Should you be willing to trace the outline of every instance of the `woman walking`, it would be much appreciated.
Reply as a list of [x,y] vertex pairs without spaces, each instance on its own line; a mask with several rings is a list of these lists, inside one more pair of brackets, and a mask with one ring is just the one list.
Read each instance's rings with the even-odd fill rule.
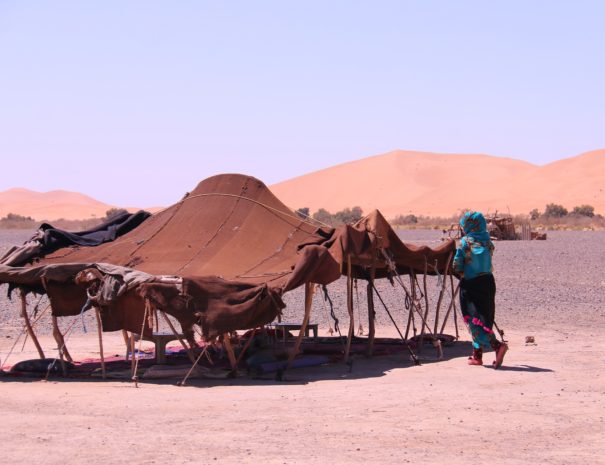
[[470,330],[473,341],[473,354],[468,360],[469,365],[482,365],[483,349],[490,347],[494,349],[496,358],[493,364],[494,368],[500,368],[508,348],[506,344],[497,340],[492,329],[494,323],[496,286],[492,270],[492,257],[494,246],[487,231],[486,220],[480,212],[466,212],[459,221],[464,234],[456,251],[453,265],[455,270],[461,276],[460,289],[460,303],[464,319]]

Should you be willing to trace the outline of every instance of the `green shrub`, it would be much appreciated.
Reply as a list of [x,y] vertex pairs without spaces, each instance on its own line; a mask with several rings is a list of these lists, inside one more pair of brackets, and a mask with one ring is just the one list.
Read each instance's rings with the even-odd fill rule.
[[577,206],[573,208],[572,214],[579,216],[594,217],[595,215],[593,206],[584,204],[584,205]]
[[544,216],[547,217],[561,218],[567,215],[568,214],[568,210],[564,207],[561,205],[553,203],[549,203],[551,204],[546,205]]

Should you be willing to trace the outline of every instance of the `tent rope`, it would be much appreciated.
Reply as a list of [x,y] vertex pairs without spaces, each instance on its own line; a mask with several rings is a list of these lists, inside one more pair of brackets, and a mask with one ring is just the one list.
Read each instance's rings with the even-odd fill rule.
[[[327,306],[324,297],[324,299],[321,299],[321,300],[326,317],[326,321],[328,322],[329,328],[328,332],[330,336],[334,334],[335,330],[332,328],[332,324],[330,320],[330,315],[328,311]],[[321,285],[318,284],[316,285],[317,289],[321,288]]]
[[416,355],[410,347],[400,330],[396,322],[377,289],[372,281],[372,287],[379,299],[396,329],[399,335],[410,354],[411,359],[415,365],[420,365],[420,362]]
[[[184,203],[185,201],[201,197],[221,196],[226,197],[236,198],[246,200],[259,205],[267,209],[278,213],[282,215],[296,220],[301,221],[306,224],[311,226],[316,227],[316,225],[298,216],[293,215],[288,212],[285,212],[276,208],[254,199],[240,195],[235,194],[221,193],[206,193],[204,194],[200,194],[190,195],[182,199],[179,203]],[[305,218],[309,218],[325,227],[331,228],[333,227],[329,225],[308,215],[305,215],[301,213]]]

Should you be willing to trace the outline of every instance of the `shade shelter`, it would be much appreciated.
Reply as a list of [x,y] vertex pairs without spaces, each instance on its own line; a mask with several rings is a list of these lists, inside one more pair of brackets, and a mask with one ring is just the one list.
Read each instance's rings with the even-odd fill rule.
[[[445,277],[439,303],[446,292],[450,262],[455,248],[454,241],[446,241],[433,248],[403,243],[379,211],[374,211],[356,223],[335,228],[319,226],[308,218],[302,218],[278,200],[260,180],[240,174],[223,174],[206,179],[177,203],[151,216],[134,229],[112,241],[95,246],[72,245],[52,252],[35,263],[20,267],[0,266],[0,281],[20,289],[23,296],[29,292],[47,293],[53,318],[77,314],[88,309],[97,310],[102,331],[124,330],[144,335],[153,332],[153,319],[149,316],[158,309],[178,319],[190,346],[194,344],[193,326],[198,325],[204,337],[209,339],[237,330],[251,329],[269,323],[279,316],[284,306],[282,298],[284,293],[305,285],[306,304],[303,325],[309,320],[314,285],[327,285],[345,275],[348,279],[348,310],[352,319],[351,281],[355,278],[367,280],[371,300],[374,279],[388,278],[399,284],[411,301],[410,316],[422,319],[422,332],[437,333],[439,318],[435,315],[433,328],[429,328],[429,301],[423,303],[419,275],[439,274]],[[374,334],[373,302],[369,302],[370,350]],[[450,276],[452,305],[454,296],[453,281]],[[348,340],[349,344],[353,332],[351,323]]]

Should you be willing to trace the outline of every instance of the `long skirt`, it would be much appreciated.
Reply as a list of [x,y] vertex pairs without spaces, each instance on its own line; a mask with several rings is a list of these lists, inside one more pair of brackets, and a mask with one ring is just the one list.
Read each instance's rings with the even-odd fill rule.
[[499,345],[492,329],[494,323],[496,286],[493,274],[489,273],[468,280],[462,279],[460,286],[460,303],[463,316],[472,336],[474,349],[494,347],[495,349]]

